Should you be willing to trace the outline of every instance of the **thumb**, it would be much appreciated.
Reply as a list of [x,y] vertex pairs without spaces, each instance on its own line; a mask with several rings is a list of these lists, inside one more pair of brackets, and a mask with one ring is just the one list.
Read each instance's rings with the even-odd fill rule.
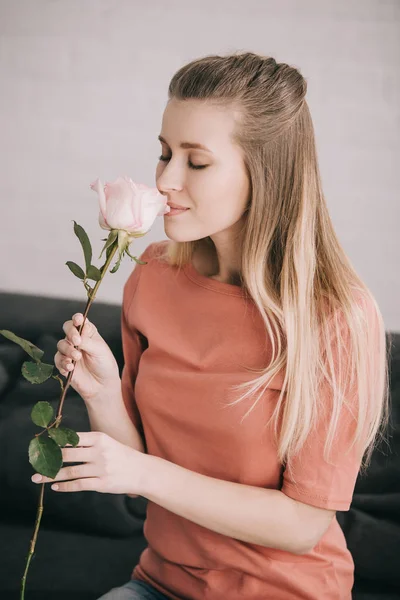
[[81,338],[81,342],[78,347],[84,351],[91,353],[95,352],[98,347],[98,343],[101,337],[96,326],[87,318],[86,318],[85,322],[80,334]]

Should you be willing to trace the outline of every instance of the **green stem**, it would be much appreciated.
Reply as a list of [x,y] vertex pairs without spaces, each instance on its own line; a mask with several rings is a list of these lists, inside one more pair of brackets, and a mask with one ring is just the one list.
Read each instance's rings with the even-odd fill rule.
[[40,490],[39,501],[36,519],[34,532],[33,537],[31,540],[30,549],[28,555],[24,573],[22,578],[21,585],[21,600],[24,599],[26,580],[27,575],[30,563],[34,553],[37,536],[43,511],[43,504],[44,488],[45,484],[43,483]]
[[[20,600],[24,600],[25,588],[27,575],[30,563],[35,551],[35,546],[38,534],[41,519],[43,511],[44,482],[41,487],[33,537],[32,538],[24,572],[21,582],[21,591]],[[80,335],[83,328],[91,305],[96,295],[98,289],[118,248],[117,240],[113,248],[111,245],[112,249],[101,271],[101,277],[94,287],[93,290],[88,299],[83,316],[83,321],[78,330]],[[55,428],[60,425],[62,418],[62,410],[66,394],[71,382],[73,371],[70,371],[68,375],[65,385],[61,385],[61,390],[62,390],[55,420]],[[47,429],[44,429],[42,433]]]
[[[115,244],[111,251],[109,256],[106,261],[101,272],[101,278],[97,281],[89,298],[88,299],[83,315],[83,321],[78,330],[80,335],[84,326],[90,307],[93,302],[99,287],[118,248],[118,244]],[[60,398],[56,416],[56,419],[62,416],[62,409],[67,390],[68,390],[74,371],[72,370],[68,374],[63,391]],[[75,364],[75,361],[72,363]]]

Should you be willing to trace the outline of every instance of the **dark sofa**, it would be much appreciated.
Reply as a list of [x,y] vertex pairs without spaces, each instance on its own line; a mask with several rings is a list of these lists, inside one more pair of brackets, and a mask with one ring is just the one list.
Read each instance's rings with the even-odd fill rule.
[[[125,583],[146,544],[143,529],[147,500],[120,495],[88,492],[58,494],[46,485],[43,514],[34,556],[30,564],[25,595],[25,600],[94,600],[113,587]],[[19,600],[20,583],[33,532],[40,486],[33,484],[30,479],[34,471],[28,460],[28,444],[38,429],[31,421],[30,412],[36,401],[43,400],[50,402],[56,410],[60,393],[59,383],[52,378],[42,385],[32,385],[21,376],[21,364],[30,358],[21,348],[0,335],[0,600]],[[391,333],[392,346],[391,371],[391,412],[390,446],[382,446],[375,450],[371,465],[366,476],[358,478],[350,511],[336,513],[355,561],[355,584],[352,597],[358,600],[393,600],[400,598],[400,333]],[[0,292],[0,329],[8,329],[36,344],[45,352],[43,360],[53,363],[57,341],[65,336],[61,325],[76,312],[83,312],[85,300],[79,301]],[[120,331],[120,307],[95,300],[89,315],[115,354],[121,369],[123,362]],[[70,387],[64,407],[63,425],[79,431],[90,431],[90,426],[85,405],[76,392]]]

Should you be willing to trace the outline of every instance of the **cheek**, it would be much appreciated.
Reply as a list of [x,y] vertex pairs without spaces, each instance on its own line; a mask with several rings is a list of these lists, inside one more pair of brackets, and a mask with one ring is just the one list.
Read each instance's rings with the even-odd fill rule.
[[241,217],[248,202],[250,189],[250,183],[247,174],[242,172],[238,169],[230,169],[209,180],[202,190],[203,197],[205,201],[204,205],[211,205],[214,210],[218,206],[218,212],[226,215],[228,219],[230,218],[234,220]]
[[231,194],[234,187],[227,172],[217,168],[209,168],[194,174],[188,179],[187,186],[188,191],[193,198],[198,200],[197,204],[206,207],[215,206],[216,202],[220,202],[222,198],[225,198]]
[[161,175],[163,166],[161,163],[162,162],[158,162],[156,167],[155,176],[155,181],[157,185],[158,180]]
[[200,215],[214,220],[220,215],[224,215],[228,218],[234,218],[241,215],[247,203],[249,190],[248,177],[232,169],[220,170],[215,169],[206,174],[194,177],[188,182],[187,191],[193,202],[196,207],[196,212]]

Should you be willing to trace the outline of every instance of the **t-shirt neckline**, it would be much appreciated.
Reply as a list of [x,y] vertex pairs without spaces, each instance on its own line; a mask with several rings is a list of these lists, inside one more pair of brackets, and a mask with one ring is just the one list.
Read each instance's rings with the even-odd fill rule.
[[182,266],[182,268],[187,277],[194,282],[201,286],[218,292],[223,293],[230,295],[241,296],[246,296],[245,291],[243,287],[209,278],[209,277],[203,275],[197,271],[191,261]]

